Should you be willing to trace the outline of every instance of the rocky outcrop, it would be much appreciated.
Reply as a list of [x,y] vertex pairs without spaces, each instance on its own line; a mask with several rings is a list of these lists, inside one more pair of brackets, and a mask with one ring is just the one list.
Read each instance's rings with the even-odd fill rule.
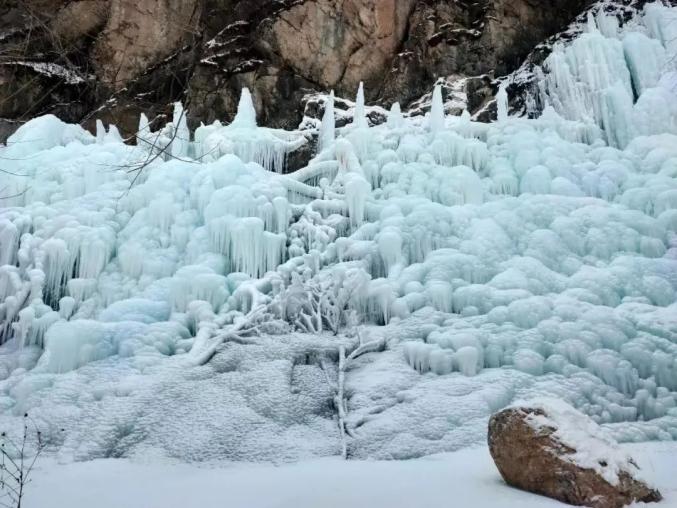
[[92,50],[91,57],[97,77],[106,85],[117,91],[152,66],[170,56],[185,44],[193,44],[199,29],[198,23],[199,17],[198,0],[111,0],[109,7],[107,21]]
[[301,119],[303,96],[333,88],[339,96],[352,96],[360,80],[365,82],[368,100],[407,105],[428,91],[437,77],[469,78],[467,107],[476,112],[486,103],[487,81],[516,69],[536,44],[565,27],[590,0],[160,0],[7,0],[8,8],[0,17],[0,118],[20,120],[51,112],[67,120],[91,124],[94,116],[120,124],[123,132],[133,133],[139,112],[146,111],[160,124],[168,113],[167,104],[180,99],[190,104],[190,124],[233,119],[241,86],[250,87],[261,122],[273,126],[295,128]]
[[62,8],[58,10],[48,26],[54,36],[57,46],[66,47],[88,36],[92,36],[98,34],[104,27],[109,17],[110,4],[105,0],[81,0],[65,4]]
[[516,69],[537,43],[561,30],[591,2],[585,0],[555,1],[546,3],[535,0],[492,0],[494,1],[420,2],[411,19],[409,32],[401,50],[395,57],[385,81],[384,96],[390,98],[398,97],[406,103],[420,96],[428,90],[431,82],[438,77],[459,76],[504,75]]
[[261,31],[266,44],[298,73],[325,89],[336,88],[341,91],[355,91],[360,81],[364,81],[367,89],[378,89],[384,72],[401,45],[407,33],[409,19],[415,4],[415,0],[318,0],[313,2],[305,2],[295,5],[264,26]]
[[618,445],[605,435],[602,429],[585,415],[558,401],[548,401],[505,409],[490,418],[488,437],[490,452],[504,480],[512,486],[556,499],[569,504],[589,506],[595,508],[618,508],[634,502],[656,502],[661,500],[661,494],[637,478],[639,469],[635,462],[619,450]]

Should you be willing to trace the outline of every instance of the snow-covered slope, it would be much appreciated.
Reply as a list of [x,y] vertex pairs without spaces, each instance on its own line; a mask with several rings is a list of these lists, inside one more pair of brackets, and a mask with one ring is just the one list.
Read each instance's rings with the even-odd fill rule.
[[[640,17],[620,28],[607,17],[591,18],[587,31],[570,44],[558,46],[546,61],[540,99],[550,104],[539,119],[510,118],[505,94],[500,92],[497,123],[473,123],[467,115],[447,118],[437,89],[429,115],[405,120],[395,105],[385,125],[367,127],[363,94],[358,93],[353,124],[337,129],[330,113],[321,124],[321,152],[305,169],[282,175],[285,154],[306,141],[300,134],[257,127],[250,95],[245,92],[234,124],[200,127],[190,142],[182,108],[176,106],[174,123],[154,134],[142,116],[137,146],[124,145],[113,127],[94,136],[51,117],[40,117],[23,126],[1,150],[0,221],[0,374],[0,404],[3,428],[27,411],[63,456],[78,458],[160,453],[185,459],[290,460],[305,456],[340,454],[345,442],[349,457],[405,458],[454,449],[484,440],[487,416],[516,398],[545,393],[566,399],[624,440],[677,439],[677,120],[675,82],[677,11],[651,3]],[[366,354],[342,359],[361,343]]]
[[[326,458],[275,467],[262,464],[208,469],[184,464],[135,463],[127,460],[100,460],[83,464],[58,465],[51,462],[41,463],[26,498],[26,506],[45,508],[87,508],[95,504],[98,508],[141,507],[181,508],[197,505],[206,508],[220,508],[226,499],[230,508],[340,508],[348,505],[355,508],[387,507],[392,508],[436,508],[449,502],[450,496],[458,506],[481,508],[564,508],[570,505],[513,488],[503,483],[486,447],[461,450],[410,461],[341,461],[337,458]],[[677,443],[643,443],[639,445],[624,445],[624,450],[632,454],[655,486],[662,492],[664,499],[658,506],[669,508],[677,507],[677,490],[673,473],[677,465]]]

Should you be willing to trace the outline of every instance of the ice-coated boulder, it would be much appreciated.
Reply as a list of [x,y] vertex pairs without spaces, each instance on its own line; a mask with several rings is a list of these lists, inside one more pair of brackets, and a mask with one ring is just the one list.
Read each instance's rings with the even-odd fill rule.
[[612,438],[590,418],[560,400],[542,399],[534,402],[520,403],[494,414],[489,421],[488,439],[490,452],[503,478],[508,484],[521,489],[550,497],[574,505],[583,505],[595,508],[618,508],[634,502],[659,502],[662,498],[661,494],[643,481],[640,476],[640,469],[632,458],[623,452]]

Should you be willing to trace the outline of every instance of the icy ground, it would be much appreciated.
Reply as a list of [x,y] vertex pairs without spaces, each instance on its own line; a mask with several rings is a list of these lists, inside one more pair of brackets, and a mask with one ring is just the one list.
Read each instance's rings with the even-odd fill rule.
[[517,398],[550,395],[570,402],[624,441],[677,439],[677,10],[654,3],[621,27],[614,17],[591,14],[585,31],[571,43],[558,45],[543,66],[537,102],[549,105],[539,119],[509,118],[505,90],[498,95],[498,122],[473,123],[468,115],[445,118],[441,89],[435,88],[427,117],[406,118],[394,104],[385,125],[368,126],[362,90],[357,95],[353,124],[336,129],[330,95],[319,132],[321,152],[303,169],[284,175],[285,155],[306,142],[306,134],[257,127],[252,99],[245,89],[235,122],[199,127],[190,141],[183,108],[177,103],[173,123],[154,133],[142,115],[136,146],[124,144],[115,128],[100,125],[96,136],[47,115],[22,126],[0,151],[0,428],[13,431],[28,411],[56,455],[64,461],[116,457],[150,457],[195,461],[288,461],[343,454],[351,458],[404,459],[458,449],[485,441],[488,416]]
[[[90,508],[184,508],[192,505],[207,508],[341,508],[348,506],[355,508],[436,508],[450,504],[464,508],[540,508],[569,506],[550,499],[510,488],[501,479],[486,448],[481,447],[427,457],[410,461],[384,462],[360,461],[342,461],[337,458],[318,459],[279,467],[267,465],[243,465],[215,468],[200,468],[193,465],[179,464],[135,463],[128,460],[103,460],[65,465],[45,462],[40,467],[26,499],[26,508]],[[652,483],[662,491],[664,499],[659,505],[640,504],[635,506],[677,507],[677,485],[674,480],[674,472],[677,468],[677,442],[625,445],[623,449],[633,455]]]

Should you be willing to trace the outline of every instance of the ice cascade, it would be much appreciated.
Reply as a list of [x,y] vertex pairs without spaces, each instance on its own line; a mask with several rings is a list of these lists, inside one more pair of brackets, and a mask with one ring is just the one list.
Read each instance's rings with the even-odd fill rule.
[[[330,94],[320,128],[308,133],[258,127],[252,94],[244,88],[235,120],[199,126],[190,140],[183,107],[176,103],[173,121],[153,133],[145,115],[140,118],[136,146],[123,143],[113,126],[97,128],[97,137],[48,115],[26,122],[0,148],[0,421],[7,423],[26,410],[44,426],[45,435],[60,436],[53,443],[81,459],[160,449],[190,460],[212,458],[210,444],[217,440],[219,457],[253,460],[296,457],[302,452],[272,446],[281,435],[313,435],[307,444],[312,453],[335,454],[337,447],[313,445],[337,432],[327,400],[337,400],[339,374],[343,383],[343,429],[353,455],[395,458],[453,449],[483,440],[487,416],[515,398],[541,394],[567,400],[623,440],[677,439],[677,113],[675,95],[676,9],[651,2],[628,24],[596,12],[578,37],[558,45],[544,63],[539,101],[547,106],[538,119],[509,115],[505,84],[498,89],[496,122],[484,123],[445,114],[441,86],[434,86],[429,118],[404,115],[396,103],[383,124],[369,126],[360,84],[352,123],[337,128]],[[321,148],[306,166],[291,172],[284,158],[316,135]]]

